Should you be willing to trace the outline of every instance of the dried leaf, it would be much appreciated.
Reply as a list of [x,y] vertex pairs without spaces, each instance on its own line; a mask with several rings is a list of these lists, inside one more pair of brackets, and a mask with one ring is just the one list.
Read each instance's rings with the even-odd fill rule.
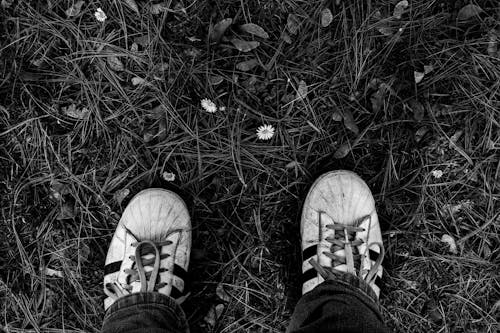
[[418,101],[414,99],[409,101],[409,106],[413,113],[414,117],[414,119],[418,121],[422,121],[424,119],[425,113],[425,109],[423,105]]
[[109,66],[112,70],[117,72],[124,71],[124,66],[122,62],[117,56],[109,55],[107,58],[107,62]]
[[247,23],[247,24],[240,25],[240,29],[245,32],[256,36],[264,39],[268,39],[269,35],[263,28],[256,24],[251,23]]
[[221,300],[225,302],[229,302],[231,300],[231,296],[225,291],[222,283],[219,283],[216,288],[216,294],[219,298]]
[[453,254],[457,254],[458,252],[456,243],[453,237],[447,234],[444,234],[441,239],[441,242],[448,244],[449,248],[449,252]]
[[151,142],[155,137],[157,132],[152,129],[151,129],[144,132],[143,137],[144,141],[147,143]]
[[210,327],[214,327],[217,321],[220,317],[221,316],[223,311],[224,311],[224,305],[222,304],[218,304],[216,305],[212,305],[207,314],[204,318],[205,323]]
[[331,10],[328,8],[326,8],[322,10],[321,15],[321,26],[323,27],[327,27],[331,24],[333,20],[333,16]]
[[304,99],[307,97],[308,91],[308,87],[305,81],[301,80],[300,79],[299,84],[297,90],[297,94],[296,98],[299,99]]
[[232,18],[228,18],[222,20],[216,24],[215,25],[211,30],[209,35],[209,39],[210,41],[218,43],[224,34],[226,30],[230,27],[233,21]]
[[287,44],[291,44],[292,42],[290,35],[285,31],[283,31],[281,35],[281,37]]
[[174,173],[170,172],[163,172],[162,174],[162,178],[166,181],[170,182],[175,181],[176,177],[176,175]]
[[81,108],[77,108],[76,104],[72,104],[66,107],[62,107],[61,110],[64,114],[72,118],[77,119],[86,119],[90,113],[89,109],[85,107]]
[[290,33],[290,34],[294,35],[297,34],[298,31],[300,26],[300,22],[296,15],[294,14],[289,14],[287,20],[287,28]]
[[45,267],[44,272],[45,275],[51,277],[58,277],[62,278],[64,276],[62,271],[57,270],[47,267]]
[[337,122],[339,122],[343,120],[343,117],[340,111],[334,111],[334,113],[332,115],[333,120]]
[[334,154],[334,158],[339,159],[341,159],[345,157],[351,151],[351,147],[349,143],[345,143],[341,145],[340,145]]
[[416,71],[414,71],[414,79],[416,84],[420,83],[423,79],[425,75],[425,73]]
[[210,75],[208,79],[209,84],[214,86],[217,85],[218,85],[223,82],[224,79],[223,76],[219,75]]
[[484,12],[482,8],[478,6],[473,4],[469,4],[461,8],[457,15],[457,20],[460,21],[465,21],[470,19]]
[[244,52],[248,52],[256,48],[260,45],[260,42],[256,41],[247,41],[236,38],[232,38],[230,41],[239,51]]
[[259,63],[257,59],[253,58],[252,59],[241,62],[237,64],[236,63],[236,68],[241,71],[246,72],[251,70],[256,67]]
[[114,193],[113,198],[118,204],[119,205],[121,205],[124,199],[130,194],[130,190],[128,188],[124,188],[120,190],[119,190]]
[[56,218],[58,220],[72,219],[76,216],[76,212],[75,208],[73,204],[69,202],[65,202],[61,205],[60,210]]
[[138,44],[134,42],[133,42],[130,48],[130,51],[134,53],[137,52],[138,52],[139,48],[138,49]]
[[424,74],[428,74],[431,73],[434,69],[432,65],[424,65]]
[[50,186],[50,191],[49,198],[50,198],[55,201],[59,201],[62,200],[64,195],[68,194],[72,191],[71,190],[69,186],[60,182],[56,180],[52,180]]
[[418,129],[415,134],[415,140],[417,143],[420,142],[425,135],[429,130],[429,127],[425,126],[423,126]]
[[66,10],[65,13],[66,14],[68,18],[76,16],[80,14],[81,10],[82,7],[85,2],[86,1],[79,1],[75,3],[72,6]]
[[134,43],[138,43],[137,44],[142,46],[143,47],[147,47],[150,45],[151,41],[151,39],[149,35],[144,35],[142,36],[141,36],[134,38]]
[[166,139],[167,135],[167,127],[166,118],[165,120],[164,118],[160,120],[159,125],[158,134],[157,132],[158,141],[160,141],[160,142]]
[[139,9],[135,0],[124,0],[124,3],[131,9],[138,14],[140,14]]
[[165,3],[152,4],[150,8],[150,12],[154,15],[158,15],[164,12],[169,11],[169,8],[168,3],[163,2]]
[[1,7],[5,9],[9,8],[12,5],[13,1],[14,0],[2,0],[0,4]]
[[346,108],[343,113],[344,123],[345,127],[357,135],[359,134],[359,129],[354,120],[352,113],[348,110]]
[[385,36],[391,36],[395,33],[395,29],[389,26],[381,26],[377,27],[377,30]]
[[135,86],[140,85],[146,83],[146,80],[143,78],[137,77],[133,77],[131,80],[132,85]]
[[370,96],[370,101],[372,106],[372,110],[375,112],[379,112],[384,104],[384,99],[385,93],[380,88]]
[[409,4],[408,1],[404,0],[403,1],[399,1],[396,5],[393,12],[393,17],[397,19],[401,19],[404,12],[407,7],[408,9]]
[[300,167],[300,163],[296,161],[292,161],[288,163],[285,166],[286,169],[290,169]]
[[492,57],[497,57],[498,55],[498,45],[497,47],[499,37],[498,33],[495,29],[491,29],[489,32],[489,37],[487,51],[488,55]]

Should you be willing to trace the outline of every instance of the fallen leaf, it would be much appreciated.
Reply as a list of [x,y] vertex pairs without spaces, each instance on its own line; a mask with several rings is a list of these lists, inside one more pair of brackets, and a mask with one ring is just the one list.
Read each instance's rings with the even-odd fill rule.
[[344,123],[345,127],[355,134],[358,135],[359,133],[359,129],[355,122],[352,113],[350,112],[351,111],[347,109],[343,111],[343,115]]
[[343,143],[345,144],[341,144],[337,149],[334,154],[334,158],[339,159],[341,159],[345,157],[351,151],[351,147],[349,143]]
[[384,104],[384,99],[385,93],[379,88],[378,90],[373,93],[370,97],[370,101],[372,106],[372,110],[375,112],[379,112]]
[[257,59],[253,58],[254,59],[247,60],[236,64],[236,68],[241,71],[246,72],[251,70],[256,67],[259,63]]
[[162,178],[166,181],[170,182],[175,181],[176,177],[176,175],[174,173],[170,172],[163,172],[162,174]]
[[167,126],[166,119],[164,118],[160,120],[159,125],[158,134],[157,132],[158,141],[160,141],[160,142],[166,139],[167,135]]
[[339,122],[343,120],[343,117],[340,111],[334,111],[334,113],[332,115],[332,119],[337,122]]
[[256,48],[260,45],[260,42],[256,41],[247,41],[236,38],[232,38],[230,41],[239,51],[244,52],[248,52]]
[[212,305],[207,314],[204,318],[205,323],[209,325],[210,327],[214,327],[217,321],[220,317],[221,316],[223,311],[224,311],[224,305],[222,304],[218,304],[216,305]]
[[82,7],[85,2],[86,1],[79,1],[75,3],[65,11],[65,15],[66,14],[68,18],[76,16],[80,14],[81,10]]
[[453,254],[457,254],[458,252],[456,243],[453,237],[447,234],[444,234],[441,239],[441,242],[448,244],[449,248],[448,249],[449,252]]
[[321,26],[323,27],[327,27],[331,24],[333,20],[333,16],[331,10],[328,8],[324,8],[321,13]]
[[14,0],[2,0],[0,4],[1,7],[5,9],[9,8],[12,5],[13,1]]
[[134,42],[133,42],[130,48],[130,51],[136,53],[134,52],[138,52],[139,48],[138,49],[138,44]]
[[300,22],[296,15],[294,14],[289,14],[287,20],[287,28],[290,33],[290,34],[294,35],[297,34],[298,31],[300,26]]
[[304,99],[307,97],[308,91],[308,87],[305,81],[301,80],[300,79],[297,90],[297,94],[296,98],[299,99]]
[[194,36],[191,36],[186,38],[191,42],[199,42],[203,41],[199,38]]
[[139,9],[135,0],[124,0],[124,3],[131,9],[138,14],[140,14]]
[[285,31],[283,31],[281,35],[281,37],[287,44],[291,44],[292,42],[290,35]]
[[469,4],[461,8],[457,15],[457,20],[460,21],[465,21],[470,19],[484,12],[482,8],[478,6],[473,4]]
[[224,290],[224,287],[222,283],[219,283],[216,288],[216,294],[219,298],[221,300],[225,302],[229,302],[231,300],[231,296]]
[[61,110],[65,115],[75,119],[86,119],[90,113],[89,109],[85,107],[81,108],[77,108],[76,104],[72,104],[66,107],[62,107]]
[[431,73],[434,69],[432,65],[424,65],[424,74],[428,74]]
[[124,199],[130,194],[130,190],[128,188],[124,188],[119,190],[114,193],[113,198],[118,204],[119,205],[121,205]]
[[420,83],[423,79],[425,75],[425,73],[416,71],[414,71],[414,80],[416,84]]
[[169,8],[168,3],[163,2],[165,3],[152,4],[150,8],[150,12],[154,15],[158,15],[166,11],[169,11]]
[[221,39],[225,32],[231,25],[233,21],[232,18],[228,18],[222,20],[216,24],[215,25],[211,30],[209,35],[209,39],[210,41],[218,43]]
[[124,66],[122,62],[117,56],[110,55],[106,58],[109,66],[112,70],[117,72],[124,71]]
[[489,37],[487,51],[488,55],[492,57],[497,57],[498,55],[498,49],[497,42],[499,38],[498,33],[495,29],[491,29],[489,32]]
[[413,99],[409,101],[409,106],[413,113],[414,117],[414,119],[418,121],[422,121],[424,119],[425,113],[425,109],[423,105],[418,101],[414,99]]
[[431,299],[425,303],[422,309],[422,312],[427,314],[428,315],[430,320],[435,323],[441,323],[443,319],[438,305],[435,301]]
[[56,217],[57,220],[73,219],[76,215],[76,211],[74,206],[75,205],[69,202],[64,202],[61,206],[58,214]]
[[404,12],[407,7],[408,9],[409,4],[408,1],[404,0],[403,1],[399,1],[396,5],[393,12],[393,17],[397,19],[401,19]]
[[247,23],[239,26],[241,30],[247,33],[260,37],[264,39],[268,39],[269,35],[263,28],[256,24],[251,23]]
[[56,180],[52,180],[50,186],[50,192],[49,197],[55,201],[59,201],[62,200],[64,195],[68,194],[72,191],[71,190],[69,186],[60,182]]
[[132,85],[135,86],[144,84],[147,81],[143,78],[137,77],[133,77],[131,80]]
[[218,85],[223,82],[224,79],[223,76],[219,75],[210,75],[208,79],[209,84],[214,86],[217,85]]
[[64,276],[62,271],[57,270],[47,267],[45,267],[44,272],[45,275],[51,277],[58,277],[62,278]]
[[387,26],[379,26],[378,28],[377,26],[377,30],[385,36],[391,36],[395,33],[395,29],[391,27]]
[[415,136],[415,140],[417,143],[421,141],[425,135],[429,130],[429,127],[425,126],[422,126],[416,131]]
[[296,161],[292,161],[288,163],[285,166],[286,169],[290,169],[300,167],[300,163]]
[[151,43],[151,39],[149,35],[144,35],[142,36],[141,36],[134,38],[134,43],[138,43],[136,44],[143,46],[141,47],[146,47],[150,45]]
[[156,135],[156,131],[152,129],[151,129],[144,132],[143,137],[144,141],[147,143],[151,142],[155,137]]

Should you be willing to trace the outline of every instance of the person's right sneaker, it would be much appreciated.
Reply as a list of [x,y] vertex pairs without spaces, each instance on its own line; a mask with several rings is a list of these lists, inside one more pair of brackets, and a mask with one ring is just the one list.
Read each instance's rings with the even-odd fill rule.
[[312,186],[305,200],[302,212],[301,223],[301,230],[303,262],[302,268],[303,274],[303,294],[310,291],[326,279],[333,279],[335,271],[346,272],[354,275],[365,281],[371,287],[378,298],[380,293],[379,283],[382,276],[383,269],[381,264],[384,256],[384,251],[378,217],[376,212],[374,199],[368,186],[358,175],[349,171],[339,170],[325,173],[317,179]]

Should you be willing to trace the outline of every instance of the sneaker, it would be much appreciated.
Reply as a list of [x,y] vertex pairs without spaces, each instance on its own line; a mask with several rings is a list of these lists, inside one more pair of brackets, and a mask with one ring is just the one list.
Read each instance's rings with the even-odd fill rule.
[[380,294],[380,280],[382,276],[383,269],[381,264],[384,256],[384,251],[378,217],[376,212],[374,199],[368,186],[360,177],[349,171],[339,170],[325,173],[317,179],[312,186],[305,200],[301,220],[301,231],[303,258],[302,270],[303,274],[303,294],[307,293],[328,278],[332,278],[335,271],[347,272],[364,280],[373,290],[378,298]]
[[180,302],[185,298],[185,287],[191,247],[191,226],[189,213],[183,200],[176,194],[170,191],[162,189],[147,189],[137,194],[130,202],[123,213],[113,237],[105,260],[104,291],[107,296],[103,304],[106,310],[119,298],[132,293],[145,292],[158,292],[171,297]]

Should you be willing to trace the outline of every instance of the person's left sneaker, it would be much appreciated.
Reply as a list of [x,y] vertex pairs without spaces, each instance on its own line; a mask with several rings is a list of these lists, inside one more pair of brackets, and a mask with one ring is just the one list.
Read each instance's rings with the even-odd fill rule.
[[158,292],[171,297],[180,302],[185,298],[185,287],[191,247],[191,226],[190,217],[185,203],[176,193],[163,189],[148,189],[140,192],[132,199],[124,211],[112,239],[105,262],[104,291],[108,297],[104,301],[105,311],[119,298],[132,293],[145,292]]

